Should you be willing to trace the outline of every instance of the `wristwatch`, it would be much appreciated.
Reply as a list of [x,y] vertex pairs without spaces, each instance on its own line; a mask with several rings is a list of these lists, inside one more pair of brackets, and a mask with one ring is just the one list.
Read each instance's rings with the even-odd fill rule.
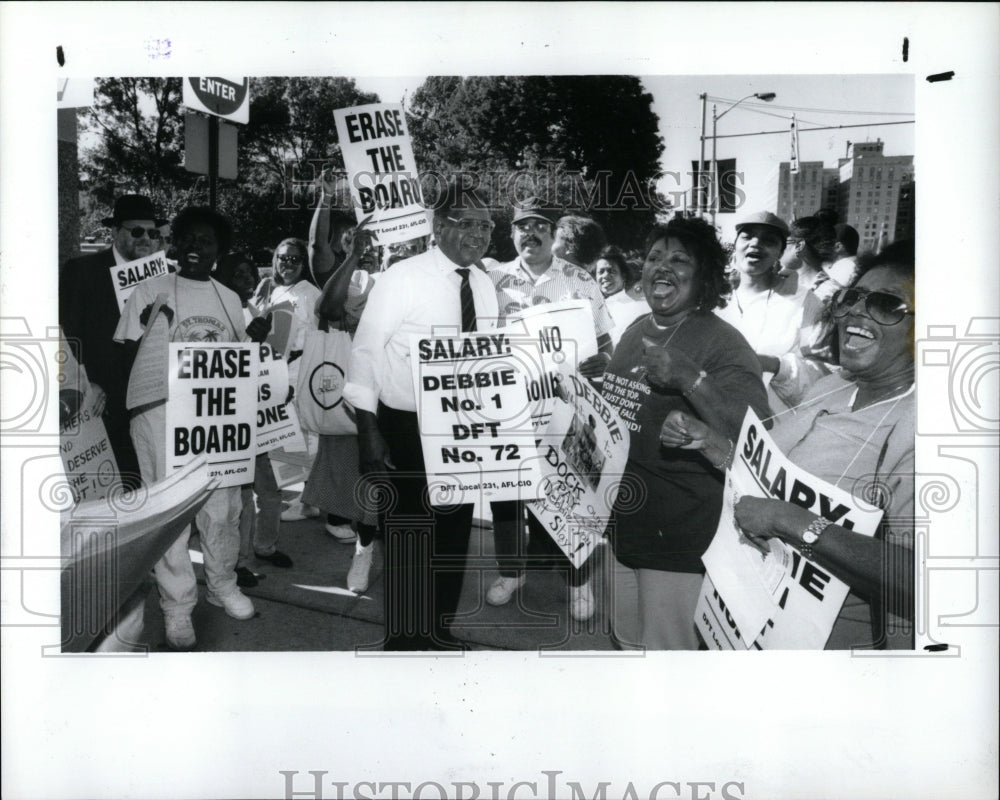
[[801,535],[800,551],[806,559],[812,560],[813,556],[812,548],[822,533],[833,523],[829,520],[821,516],[816,519],[808,525]]

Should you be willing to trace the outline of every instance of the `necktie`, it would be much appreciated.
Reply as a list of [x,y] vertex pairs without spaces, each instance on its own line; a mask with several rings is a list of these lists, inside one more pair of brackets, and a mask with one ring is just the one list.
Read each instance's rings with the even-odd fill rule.
[[455,269],[461,278],[461,284],[460,293],[462,316],[462,332],[472,332],[476,331],[476,310],[469,277],[470,267]]

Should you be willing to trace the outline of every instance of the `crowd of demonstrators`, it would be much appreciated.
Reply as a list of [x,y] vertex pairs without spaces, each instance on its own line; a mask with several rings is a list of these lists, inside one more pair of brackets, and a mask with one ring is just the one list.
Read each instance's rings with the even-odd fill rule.
[[[795,464],[853,494],[861,504],[880,498],[885,514],[876,537],[863,536],[795,504],[776,499],[741,497],[735,508],[736,522],[746,536],[759,542],[775,537],[791,545],[846,583],[852,591],[839,614],[826,647],[832,649],[870,646],[912,649],[914,559],[912,532],[914,493],[915,406],[914,381],[914,251],[912,242],[900,241],[858,264],[860,276],[854,287],[840,290],[833,301],[842,371],[823,378],[812,387],[794,416],[781,418],[771,432],[776,443]],[[706,463],[723,469],[733,458],[733,438],[719,427],[678,410],[667,415],[661,438],[665,446],[698,453]]]
[[[588,272],[556,255],[557,250],[566,251],[553,245],[557,230],[552,213],[538,197],[528,197],[515,207],[512,222],[512,239],[518,257],[489,271],[498,298],[501,326],[512,316],[525,309],[570,299],[586,299],[590,302],[599,353],[579,363],[578,370],[585,378],[599,378],[610,357],[613,347],[611,333],[614,324],[606,308],[601,290]],[[579,620],[589,619],[596,610],[588,566],[573,567],[551,537],[520,501],[504,501],[491,503],[495,549],[500,576],[487,591],[486,600],[492,605],[505,605],[527,580],[525,553],[549,554],[556,563],[565,564],[569,571],[572,616]],[[594,241],[603,241],[603,234]]]
[[[93,386],[125,486],[166,478],[165,403],[125,409],[129,370],[158,295],[171,341],[263,342],[276,334],[275,315],[284,311],[296,320],[287,347],[290,401],[307,331],[345,331],[353,340],[343,393],[357,424],[357,435],[320,435],[302,496],[285,511],[268,455],[257,455],[253,484],[214,491],[196,517],[210,602],[240,621],[254,616],[253,601],[239,590],[257,585],[259,563],[292,569],[292,558],[278,549],[280,522],[322,516],[333,540],[355,546],[345,585],[356,594],[368,590],[379,529],[385,548],[385,650],[462,648],[449,627],[457,609],[472,526],[472,506],[430,508],[409,355],[410,336],[449,326],[468,332],[501,327],[523,310],[571,299],[589,302],[599,352],[577,368],[618,409],[631,435],[624,483],[640,488],[642,502],[618,498],[609,527],[612,641],[624,648],[697,649],[701,644],[692,621],[704,570],[701,559],[719,524],[725,470],[747,408],[772,425],[775,441],[792,460],[815,475],[853,492],[867,474],[888,487],[887,520],[913,513],[913,244],[891,246],[875,257],[857,254],[858,232],[820,213],[787,223],[770,212],[751,213],[739,221],[730,255],[708,222],[680,214],[654,227],[641,247],[610,245],[595,220],[559,212],[537,196],[518,201],[513,208],[511,240],[518,257],[504,264],[486,256],[495,228],[487,202],[452,180],[433,207],[433,236],[379,247],[369,229],[335,207],[333,176],[323,173],[308,240],[281,240],[271,256],[272,275],[263,279],[246,253],[229,253],[234,234],[226,219],[208,208],[185,208],[172,222],[171,273],[140,282],[120,315],[108,268],[153,253],[164,224],[147,197],[120,197],[106,222],[115,232],[110,250],[66,263],[60,278],[60,322]],[[736,521],[755,544],[776,535],[848,583],[851,590],[828,647],[883,642],[913,610],[905,565],[912,565],[912,543],[888,527],[873,541],[783,501],[742,498]],[[561,570],[570,584],[568,614],[589,620],[597,606],[589,561],[575,569],[523,501],[500,501],[490,505],[498,576],[485,592],[488,605],[507,605],[537,567]],[[198,590],[185,531],[157,563],[154,572],[170,648],[191,649],[197,640],[191,618]],[[361,499],[379,496],[379,481],[388,481],[394,501],[376,509]]]
[[[730,289],[725,277],[726,258],[712,226],[700,219],[678,217],[654,229],[647,240],[641,284],[652,312],[624,332],[605,374],[605,399],[619,408],[632,433],[624,480],[641,487],[642,502],[617,503],[609,533],[614,552],[613,599],[615,637],[621,645],[657,649],[698,649],[693,619],[704,570],[701,559],[715,532],[722,509],[723,475],[711,464],[684,451],[664,452],[659,436],[664,419],[673,411],[684,409],[736,438],[747,406],[766,417],[768,413],[758,358],[739,332],[711,312],[724,303]],[[638,410],[624,404],[627,395],[640,397]]]

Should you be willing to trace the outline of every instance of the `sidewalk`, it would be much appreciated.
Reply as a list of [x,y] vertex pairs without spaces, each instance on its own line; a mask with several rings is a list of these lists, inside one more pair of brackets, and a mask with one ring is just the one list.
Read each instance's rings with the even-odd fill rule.
[[[293,559],[294,567],[283,570],[259,561],[252,568],[262,576],[257,587],[242,590],[256,603],[257,615],[249,621],[232,620],[220,608],[207,604],[196,536],[190,542],[199,582],[199,601],[192,617],[198,637],[197,651],[348,651],[357,648],[380,649],[383,631],[383,562],[382,539],[376,539],[376,553],[369,590],[360,596],[346,590],[346,576],[355,549],[328,535],[322,517],[282,524],[279,548]],[[492,533],[488,527],[474,526],[459,611],[460,618],[451,631],[474,650],[514,650],[613,651],[607,617],[605,566],[608,546],[601,546],[594,552],[592,586],[597,602],[597,613],[587,622],[574,621],[569,614],[569,589],[563,575],[554,570],[530,570],[527,584],[506,606],[494,607],[484,603],[485,591],[497,576],[493,554]],[[146,604],[146,626],[142,642],[153,651],[167,651],[157,593],[153,590]]]

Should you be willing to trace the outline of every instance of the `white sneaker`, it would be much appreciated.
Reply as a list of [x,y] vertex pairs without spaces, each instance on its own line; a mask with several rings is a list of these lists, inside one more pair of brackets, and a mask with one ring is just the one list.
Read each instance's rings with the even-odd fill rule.
[[522,575],[514,578],[501,576],[492,584],[486,595],[486,601],[490,604],[496,606],[503,605],[509,602],[511,598],[517,590],[525,585],[527,575]]
[[326,531],[338,541],[344,544],[350,544],[357,541],[357,536],[355,531],[348,525],[334,525],[326,523]]
[[287,522],[304,520],[305,519],[319,517],[320,511],[315,507],[303,504],[297,500],[281,512],[280,519]]
[[590,619],[595,612],[595,600],[589,581],[581,586],[575,586],[571,587],[570,598],[570,609],[572,617],[577,620],[582,621]]
[[166,638],[169,648],[176,650],[188,650],[194,647],[196,643],[195,633],[190,615],[182,614],[170,614],[164,616]]
[[239,589],[235,589],[233,592],[223,597],[219,597],[211,592],[208,593],[207,598],[208,602],[224,609],[227,615],[235,619],[242,620],[248,620],[254,616],[255,610],[252,601],[242,593]]
[[359,541],[356,546],[350,569],[347,575],[347,588],[354,593],[363,593],[369,586],[369,578],[373,560],[374,541],[364,548]]

